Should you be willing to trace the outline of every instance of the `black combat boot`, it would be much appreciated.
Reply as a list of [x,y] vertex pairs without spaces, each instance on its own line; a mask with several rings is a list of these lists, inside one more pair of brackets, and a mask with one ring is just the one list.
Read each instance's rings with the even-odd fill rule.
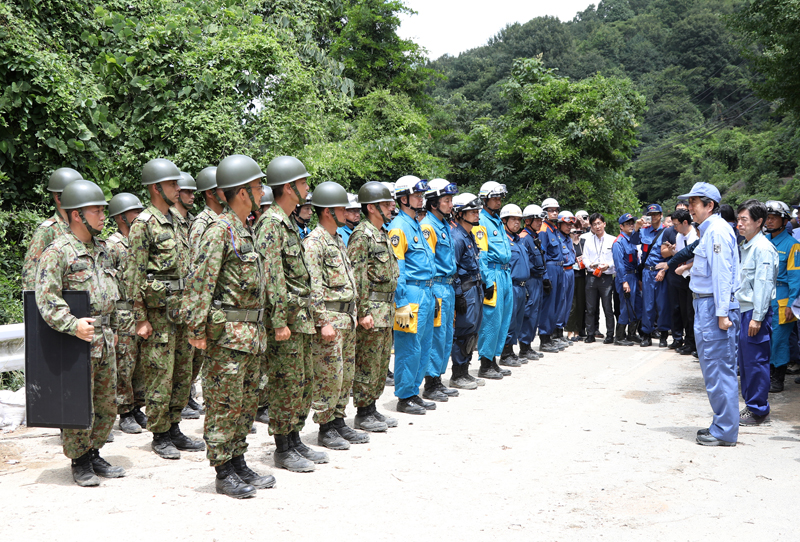
[[561,350],[553,343],[551,336],[542,334],[538,337],[540,337],[540,346],[539,348],[540,352],[551,353],[557,353]]
[[299,432],[295,431],[289,434],[289,445],[301,456],[315,464],[324,464],[329,462],[329,457],[325,451],[317,451],[305,445],[300,436]]
[[651,336],[652,335],[643,333],[642,335],[642,339],[640,343],[640,347],[648,347],[652,346],[652,341]]
[[500,365],[511,367],[520,367],[521,365],[520,361],[514,353],[513,349],[513,345],[507,343],[504,347],[500,357]]
[[124,477],[126,473],[123,467],[114,467],[99,455],[99,450],[94,449],[91,461],[94,472],[99,476],[107,478],[117,478]]
[[384,432],[388,430],[387,424],[378,420],[373,414],[371,410],[371,405],[364,407],[357,407],[357,412],[354,418],[354,426],[355,428],[370,432]]
[[276,468],[282,468],[294,472],[311,472],[315,470],[314,463],[300,454],[291,444],[290,435],[287,434],[283,435],[275,434],[274,437],[276,445],[276,451],[274,455],[274,459]]
[[668,346],[669,331],[661,331],[660,333],[659,348],[667,348]]
[[369,407],[372,414],[377,420],[386,424],[390,428],[394,428],[398,426],[398,422],[395,418],[384,415],[378,411],[374,400]]
[[180,452],[171,440],[170,431],[153,434],[153,440],[151,445],[154,452],[160,457],[166,459],[180,459]]
[[452,372],[450,380],[450,387],[471,390],[477,389],[478,386],[476,382],[468,378],[467,375],[468,364],[459,364],[453,363],[451,368]]
[[518,357],[521,361],[524,358],[531,361],[535,361],[540,359],[540,355],[536,351],[532,349],[530,344],[519,342],[519,353]]
[[[617,326],[615,335],[613,332],[607,332],[607,333],[603,341],[603,344],[608,345],[612,344],[616,344],[615,339],[616,337],[619,333],[620,326]],[[624,331],[623,333],[623,339],[624,337]]]
[[508,369],[506,369],[499,367],[498,363],[496,358],[492,358],[492,366],[496,372],[498,372],[504,377],[509,376],[513,373]]
[[136,421],[142,429],[146,429],[148,419],[146,415],[141,411],[140,407],[135,407],[132,412],[134,417]]
[[410,401],[427,410],[436,410],[437,406],[434,402],[429,402],[422,399],[419,395],[415,395],[410,398]]
[[268,406],[264,406],[257,409],[256,415],[255,417],[255,421],[265,424],[269,424],[269,419]]
[[318,445],[334,450],[348,450],[350,447],[350,443],[341,436],[331,422],[319,424]]
[[90,450],[78,458],[71,460],[71,469],[74,481],[78,485],[82,487],[92,487],[100,485],[100,480],[94,471],[92,463],[94,452],[94,450]]
[[251,485],[257,489],[265,489],[274,487],[276,482],[275,478],[271,475],[261,476],[248,467],[245,460],[244,455],[231,458],[230,462],[241,481],[247,484]]
[[444,385],[440,376],[437,377],[435,377],[435,385],[438,390],[444,394],[449,397],[456,397],[460,394],[457,390],[448,388]]
[[613,344],[620,346],[632,346],[634,343],[630,341],[626,338],[625,327],[624,325],[616,324],[616,331],[614,340]]
[[331,423],[341,437],[353,444],[369,443],[370,439],[369,435],[366,433],[357,431],[348,426],[343,418],[335,418]]
[[771,373],[769,393],[779,393],[784,391],[784,384],[787,367],[787,365],[783,365],[779,367],[774,367],[774,369]]
[[193,439],[182,433],[178,423],[172,423],[169,433],[172,442],[177,449],[183,451],[188,451],[192,452],[205,450],[205,443],[200,439]]
[[142,432],[142,428],[137,422],[132,411],[121,415],[120,416],[119,427],[122,432],[129,434],[139,434]]
[[234,498],[241,499],[255,496],[256,492],[256,488],[252,485],[245,483],[236,472],[231,462],[230,460],[222,465],[215,467],[217,473],[215,481],[215,488],[217,493],[226,495]]
[[493,364],[493,360],[488,358],[482,357],[480,359],[481,365],[477,375],[481,378],[496,380],[499,380],[503,378],[503,374],[499,371],[494,368]]
[[422,396],[426,399],[433,401],[440,402],[447,402],[449,399],[449,397],[443,393],[437,388],[435,378],[430,376],[425,376],[425,378]]
[[681,348],[682,348],[684,342],[683,339],[677,338],[676,338],[669,344],[668,348],[671,349],[677,350]]
[[182,419],[200,419],[200,413],[188,406],[183,407],[181,414]]
[[627,325],[628,333],[627,339],[631,342],[635,344],[640,343],[642,339],[639,335],[636,328],[636,324],[631,324]]
[[202,405],[199,404],[191,395],[188,401],[187,406],[194,410],[200,414],[205,414],[205,411]]
[[425,415],[427,410],[421,406],[417,404],[412,400],[417,396],[413,396],[408,398],[403,399],[399,399],[396,407],[398,412],[416,415]]

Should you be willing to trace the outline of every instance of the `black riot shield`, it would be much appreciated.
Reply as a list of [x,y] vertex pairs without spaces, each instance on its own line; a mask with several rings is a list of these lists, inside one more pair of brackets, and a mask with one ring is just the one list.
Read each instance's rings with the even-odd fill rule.
[[[43,320],[36,304],[34,291],[23,291],[25,338],[26,412],[28,426],[73,429],[88,429],[92,426],[91,371],[90,343],[71,335],[55,331]],[[88,317],[90,313],[90,303],[88,291],[63,291],[62,296],[69,306],[72,314],[79,318]]]

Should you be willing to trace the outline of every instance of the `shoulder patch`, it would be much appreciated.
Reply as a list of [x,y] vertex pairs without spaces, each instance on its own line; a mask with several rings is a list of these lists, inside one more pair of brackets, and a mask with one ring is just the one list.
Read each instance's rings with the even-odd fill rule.
[[479,239],[479,240],[484,238],[484,232],[481,230],[480,230],[475,233],[476,238]]
[[51,219],[48,219],[41,223],[41,226],[44,227],[49,227],[55,224],[56,223],[55,220]]
[[423,236],[426,240],[430,238],[430,230],[428,229],[423,229]]
[[143,211],[133,220],[138,221],[146,222],[149,220],[153,217],[152,213],[149,211]]
[[400,239],[399,235],[395,235],[397,234],[391,236],[391,244],[396,247],[399,245]]
[[719,244],[715,244],[714,243],[713,248],[714,253],[720,253],[721,251],[721,245]]

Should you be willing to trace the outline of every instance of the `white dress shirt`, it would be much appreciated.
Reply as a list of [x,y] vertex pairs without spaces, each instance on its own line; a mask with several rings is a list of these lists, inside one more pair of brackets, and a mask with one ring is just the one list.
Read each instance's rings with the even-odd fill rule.
[[609,275],[613,275],[615,271],[614,266],[612,248],[613,250],[614,237],[606,233],[601,238],[592,233],[586,240],[583,248],[584,263],[587,269],[598,264],[607,264],[609,267],[603,271],[603,274]]

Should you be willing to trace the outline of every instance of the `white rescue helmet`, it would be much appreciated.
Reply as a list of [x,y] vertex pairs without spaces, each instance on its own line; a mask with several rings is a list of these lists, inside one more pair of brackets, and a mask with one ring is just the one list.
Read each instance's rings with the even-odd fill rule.
[[385,182],[381,182],[389,191],[393,199],[395,198],[395,183],[391,182],[387,182],[383,181]]
[[482,204],[479,198],[473,194],[469,193],[462,193],[454,196],[453,200],[454,212],[460,212],[472,210],[482,210]]
[[555,208],[560,209],[560,206],[557,201],[553,198],[547,198],[542,202],[541,207],[545,210],[549,208]]
[[427,191],[429,187],[428,182],[412,175],[407,175],[398,179],[395,184],[394,189],[395,198],[398,198],[409,195],[413,193],[423,193]]
[[345,208],[348,210],[360,210],[361,206],[358,201],[358,196],[355,194],[347,193],[348,200],[348,204]]
[[527,219],[530,218],[546,218],[546,214],[540,206],[532,204],[525,207],[523,211],[523,218]]
[[508,192],[505,185],[498,183],[494,181],[488,181],[482,185],[479,194],[481,199],[486,199],[496,197],[502,197],[507,196]]
[[561,211],[558,215],[558,222],[564,222],[574,224],[575,222],[575,218],[573,214],[571,212],[567,211]]
[[780,216],[785,219],[791,219],[791,211],[787,204],[781,201],[774,200],[770,200],[765,202],[767,209],[767,214],[774,214]]
[[426,194],[426,198],[439,197],[447,195],[455,195],[459,192],[456,184],[441,178],[436,178],[428,182],[429,188]]
[[499,217],[502,221],[502,219],[510,217],[516,217],[522,219],[523,215],[522,211],[518,205],[512,204],[507,204],[500,210]]

